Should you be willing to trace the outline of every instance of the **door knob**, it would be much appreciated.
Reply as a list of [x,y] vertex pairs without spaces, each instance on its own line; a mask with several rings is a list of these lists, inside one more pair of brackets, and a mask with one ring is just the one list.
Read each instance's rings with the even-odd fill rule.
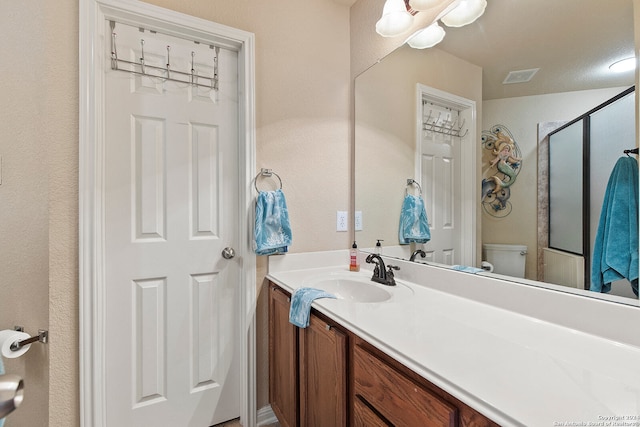
[[222,253],[222,257],[226,259],[230,259],[234,258],[235,254],[235,250],[234,249],[230,247],[227,247],[223,249]]

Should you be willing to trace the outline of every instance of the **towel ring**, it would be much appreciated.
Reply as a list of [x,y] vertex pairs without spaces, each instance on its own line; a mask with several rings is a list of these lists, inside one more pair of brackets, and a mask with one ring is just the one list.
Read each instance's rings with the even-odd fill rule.
[[408,187],[414,184],[418,187],[419,191],[419,195],[422,196],[422,189],[419,183],[413,179],[407,179],[407,185],[405,189],[405,195],[409,194],[408,193]]
[[254,186],[257,192],[260,193],[260,191],[257,186],[257,179],[261,176],[268,177],[272,177],[272,175],[275,175],[278,179],[278,180],[280,187],[280,191],[282,188],[282,181],[279,175],[271,170],[272,169],[261,168],[260,174],[259,172],[254,179]]

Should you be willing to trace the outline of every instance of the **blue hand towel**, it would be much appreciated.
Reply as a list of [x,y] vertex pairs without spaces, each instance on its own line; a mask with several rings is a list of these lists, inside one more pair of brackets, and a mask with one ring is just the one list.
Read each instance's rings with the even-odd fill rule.
[[273,191],[261,191],[258,196],[256,203],[256,209],[254,235],[254,249],[257,255],[269,255],[287,252],[292,240],[292,236],[288,212],[284,195],[281,189]]
[[465,272],[475,274],[482,272],[485,272],[486,270],[479,268],[467,266],[459,265],[455,265],[451,267],[453,270]]
[[289,322],[301,328],[306,328],[309,324],[309,319],[312,301],[318,298],[337,298],[332,294],[328,293],[319,289],[304,287],[296,290],[292,296],[289,317]]
[[638,164],[635,158],[627,157],[621,157],[615,165],[608,182],[598,225],[593,252],[591,282],[590,290],[597,292],[609,292],[611,288],[611,282],[625,278],[631,282],[634,293],[638,296]]
[[420,243],[427,243],[431,238],[423,197],[407,194],[404,199],[400,215],[399,236],[399,244]]

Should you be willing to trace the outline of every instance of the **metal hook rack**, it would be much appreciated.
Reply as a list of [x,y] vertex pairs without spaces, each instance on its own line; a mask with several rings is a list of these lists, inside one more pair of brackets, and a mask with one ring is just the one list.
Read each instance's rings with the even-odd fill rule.
[[[199,75],[195,66],[195,52],[191,51],[191,68],[189,72],[177,70],[171,68],[171,46],[167,45],[166,63],[164,67],[150,65],[145,62],[144,39],[140,39],[140,57],[138,62],[122,59],[118,57],[115,27],[115,21],[110,21],[112,33],[111,42],[111,69],[148,77],[160,79],[163,81],[171,81],[209,89],[218,90],[219,84],[218,59],[220,50],[220,46],[210,46],[214,50],[213,67],[213,76],[209,76]],[[119,64],[123,64],[134,67],[129,69],[120,68]]]
[[[13,351],[17,351],[29,344],[37,342],[44,343],[44,344],[48,343],[48,330],[38,329],[38,335],[32,337],[24,340],[15,342],[10,345],[10,349]],[[16,331],[24,332],[24,327],[20,326],[15,326],[14,329]]]
[[409,194],[408,193],[408,187],[412,185],[416,185],[418,187],[419,191],[419,195],[422,196],[422,190],[421,186],[418,182],[411,178],[409,178],[408,180],[407,178],[407,183],[405,189],[405,195]]
[[638,155],[639,153],[639,149],[637,148],[633,149],[627,149],[623,151],[623,153],[630,157],[629,154],[633,154]]
[[446,120],[441,120],[442,116],[442,112],[439,112],[437,117],[432,120],[433,110],[429,110],[429,115],[423,123],[423,130],[434,132],[442,134],[461,138],[467,135],[468,131],[468,128],[463,131],[466,121],[464,118],[460,121],[458,116],[454,121]]
[[260,193],[260,191],[257,186],[257,181],[259,177],[264,177],[269,178],[273,176],[274,174],[278,179],[279,185],[280,185],[279,189],[281,190],[283,186],[280,176],[271,169],[261,168],[260,174],[259,172],[254,179],[254,186],[257,192]]

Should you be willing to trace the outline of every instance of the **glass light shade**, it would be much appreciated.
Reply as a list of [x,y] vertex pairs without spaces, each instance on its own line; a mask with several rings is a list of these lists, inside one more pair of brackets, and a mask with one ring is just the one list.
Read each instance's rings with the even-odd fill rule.
[[459,5],[454,9],[443,17],[440,19],[444,24],[450,27],[461,27],[469,24],[473,22],[483,14],[487,4],[487,0],[461,0]]
[[400,35],[409,29],[413,23],[414,17],[407,10],[404,0],[386,0],[383,10],[383,14],[376,24],[376,32],[384,37],[392,37]]
[[636,68],[636,61],[635,57],[631,57],[616,62],[610,65],[609,68],[612,72],[623,72],[630,71]]
[[443,40],[445,35],[445,30],[439,26],[437,22],[434,23],[427,27],[414,33],[407,41],[407,43],[410,47],[418,49],[422,49],[429,48],[434,46]]
[[410,7],[414,10],[418,11],[422,11],[427,10],[436,6],[444,2],[444,0],[410,0],[409,3]]

